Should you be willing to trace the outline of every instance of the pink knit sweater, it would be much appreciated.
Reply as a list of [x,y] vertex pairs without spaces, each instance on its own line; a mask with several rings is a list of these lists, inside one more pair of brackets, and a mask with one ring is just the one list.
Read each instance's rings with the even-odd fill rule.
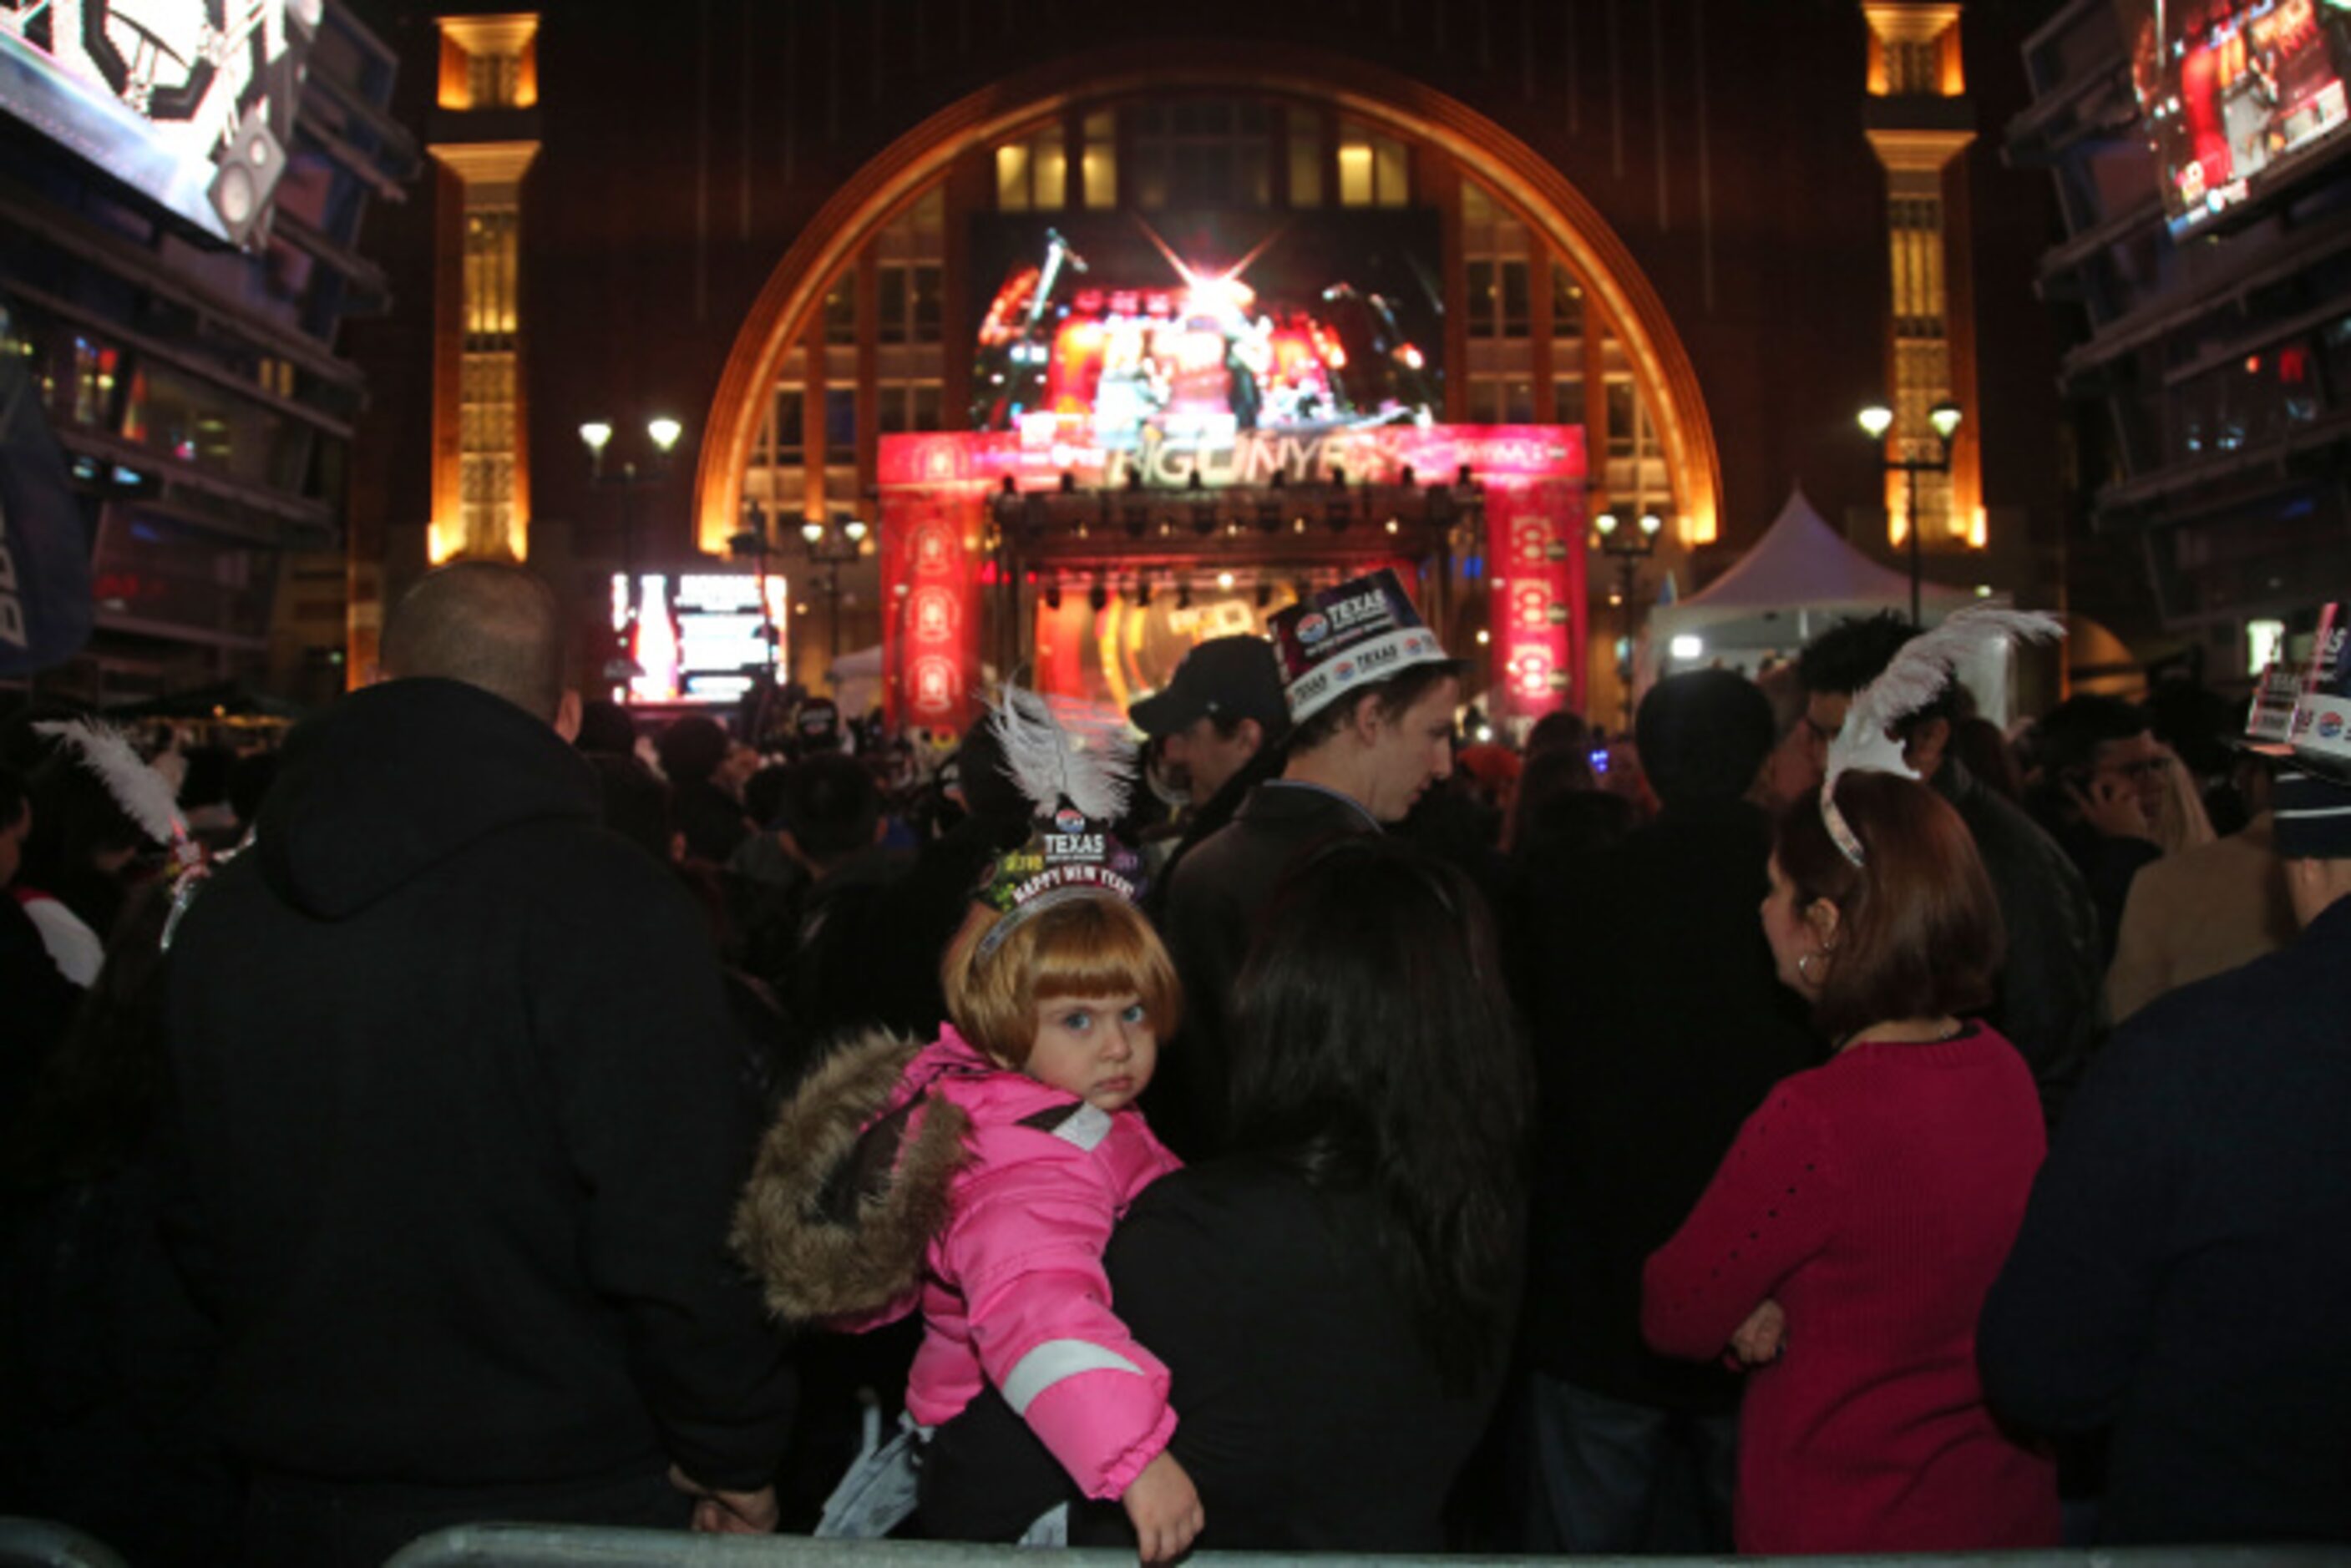
[[1735,1521],[1739,1548],[1754,1553],[2024,1548],[2056,1544],[2059,1522],[2053,1466],[2008,1440],[1986,1412],[1975,1364],[1975,1325],[1985,1296],[2014,1239],[2046,1141],[2031,1073],[2011,1043],[1979,1024],[1955,1041],[1919,1044],[1856,1043],[1823,1066],[1786,1078],[1750,1117],[1692,1215],[1646,1266],[1643,1329],[1659,1352],[1711,1360],[1761,1301],[1776,1298],[1787,1314],[1783,1355],[1750,1375],[1741,1410]]

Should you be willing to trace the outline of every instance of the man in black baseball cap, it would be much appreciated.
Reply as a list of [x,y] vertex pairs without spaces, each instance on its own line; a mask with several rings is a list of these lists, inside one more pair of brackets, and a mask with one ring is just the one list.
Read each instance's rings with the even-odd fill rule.
[[1256,757],[1286,736],[1290,722],[1280,670],[1271,645],[1262,637],[1243,634],[1212,639],[1195,646],[1182,660],[1166,688],[1134,704],[1129,719],[1147,738],[1161,742],[1165,760],[1193,802],[1196,815]]

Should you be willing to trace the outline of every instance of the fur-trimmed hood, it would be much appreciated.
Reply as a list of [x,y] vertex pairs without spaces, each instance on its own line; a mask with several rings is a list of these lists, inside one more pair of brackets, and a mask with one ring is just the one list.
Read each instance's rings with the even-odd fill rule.
[[965,1159],[968,1117],[939,1095],[896,1096],[922,1044],[877,1030],[848,1040],[821,1062],[783,1109],[763,1139],[731,1231],[730,1245],[762,1282],[767,1304],[779,1316],[793,1323],[873,1317],[913,1306],[922,1279],[927,1246],[950,1218],[949,1184]]

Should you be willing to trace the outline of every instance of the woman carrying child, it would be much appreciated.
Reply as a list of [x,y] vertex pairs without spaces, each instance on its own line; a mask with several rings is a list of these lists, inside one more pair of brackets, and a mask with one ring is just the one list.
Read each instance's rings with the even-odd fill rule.
[[1120,1501],[1150,1563],[1180,1556],[1205,1522],[1194,1483],[1167,1448],[1177,1419],[1168,1402],[1169,1373],[1114,1314],[1101,1258],[1113,1227],[1148,1184],[1178,1168],[1134,1106],[1156,1064],[1157,1042],[1176,1025],[1182,994],[1166,951],[1136,907],[1140,865],[1107,831],[1122,812],[1125,781],[1102,752],[1078,753],[1035,697],[1014,691],[994,717],[1012,775],[1041,810],[1038,833],[998,862],[944,959],[943,979],[950,1022],[924,1047],[878,1034],[850,1043],[818,1069],[770,1131],[738,1217],[735,1243],[766,1282],[769,1304],[788,1320],[862,1331],[921,1311],[925,1333],[909,1377],[905,1409],[914,1431],[893,1448],[918,1468],[927,1438],[989,1387],[998,1389],[1088,1497]]

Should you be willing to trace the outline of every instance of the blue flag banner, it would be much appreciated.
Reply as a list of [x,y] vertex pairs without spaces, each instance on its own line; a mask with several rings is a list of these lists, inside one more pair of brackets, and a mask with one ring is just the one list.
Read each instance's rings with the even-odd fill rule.
[[63,455],[47,422],[13,316],[0,304],[0,675],[25,675],[61,664],[81,650],[90,635],[93,609],[90,557],[79,501],[71,488]]

